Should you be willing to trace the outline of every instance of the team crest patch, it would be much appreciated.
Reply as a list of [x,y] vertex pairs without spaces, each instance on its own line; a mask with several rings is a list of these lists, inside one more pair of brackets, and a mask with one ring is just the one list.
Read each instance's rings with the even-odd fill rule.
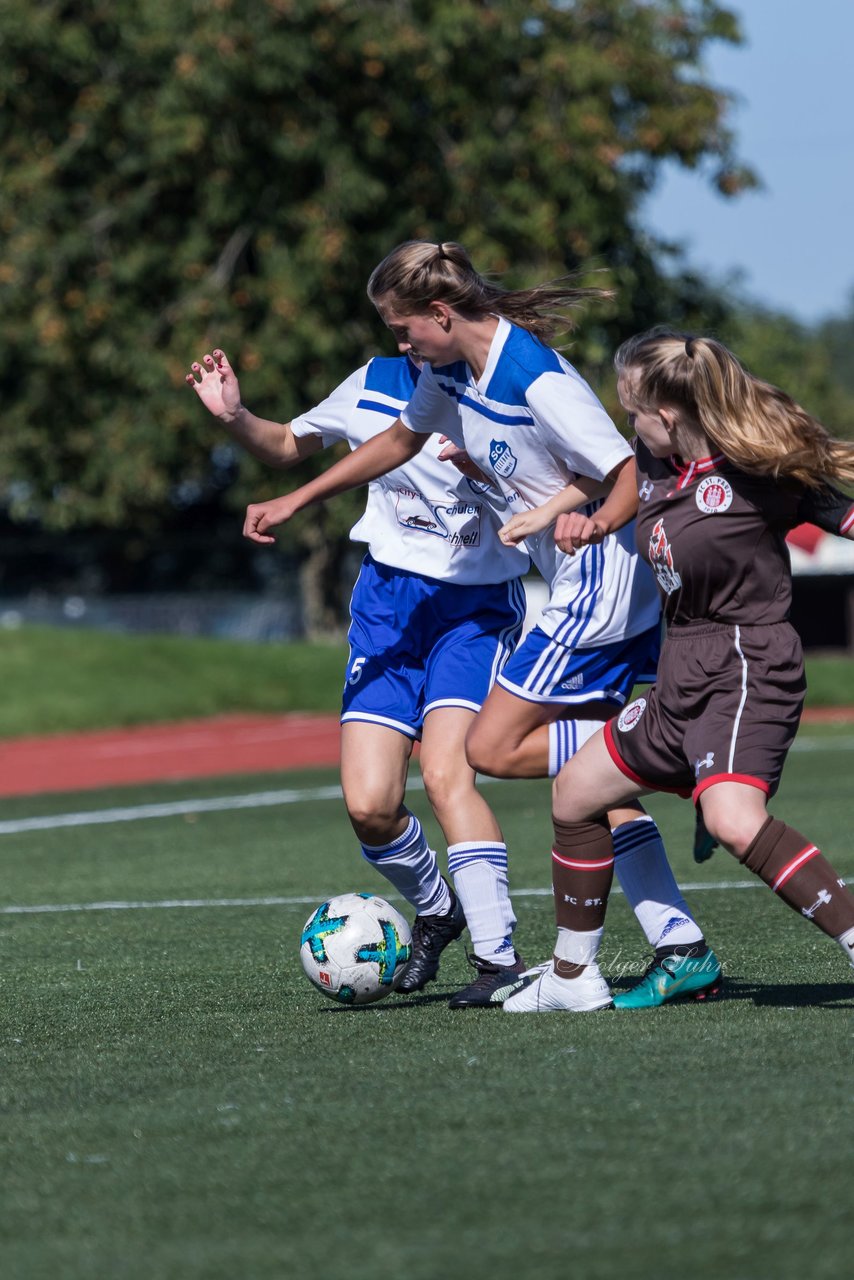
[[696,504],[699,510],[707,514],[716,514],[726,511],[731,505],[733,498],[733,492],[731,486],[724,478],[717,476],[709,476],[702,480],[696,490]]
[[647,700],[641,696],[623,709],[617,721],[618,729],[623,732],[629,732],[637,725],[647,706]]
[[494,471],[503,478],[507,478],[515,471],[518,461],[506,441],[492,440],[490,444],[489,460]]

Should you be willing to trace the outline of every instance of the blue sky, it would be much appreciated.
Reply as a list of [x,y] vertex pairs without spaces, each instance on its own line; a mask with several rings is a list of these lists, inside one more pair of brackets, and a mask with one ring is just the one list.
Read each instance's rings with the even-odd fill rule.
[[700,174],[669,168],[644,209],[644,221],[654,233],[683,242],[690,263],[720,280],[739,274],[741,293],[810,323],[832,314],[848,313],[854,282],[854,0],[720,0],[739,16],[746,43],[738,47],[717,43],[709,47],[704,69],[710,82],[738,96],[729,118],[737,139],[739,157],[757,170],[765,189],[730,200],[717,196]]

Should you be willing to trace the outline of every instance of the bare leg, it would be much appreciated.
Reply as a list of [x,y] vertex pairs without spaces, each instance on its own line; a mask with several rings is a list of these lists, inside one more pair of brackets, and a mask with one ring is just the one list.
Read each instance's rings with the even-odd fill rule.
[[[558,704],[528,702],[497,685],[492,689],[470,728],[466,740],[466,752],[470,763],[476,771],[485,775],[506,778],[531,778],[548,776],[548,725],[564,711]],[[597,718],[595,709],[591,707],[590,718]]]
[[467,761],[465,750],[466,734],[476,717],[474,712],[464,708],[448,707],[430,711],[424,721],[420,760],[421,771],[429,801],[449,845],[464,841],[499,841],[503,839],[501,830],[489,806],[475,786],[475,771]]
[[341,726],[341,780],[346,808],[355,832],[360,841],[367,844],[389,843],[403,834],[410,817],[403,804],[409,763],[414,742],[399,732],[384,726],[359,722],[347,722]]
[[364,856],[421,915],[446,915],[454,906],[449,888],[441,875],[436,854],[429,846],[420,822],[403,804],[409,758],[413,747],[412,740],[389,727],[359,722],[347,722],[342,727],[342,752],[341,775],[346,807]]

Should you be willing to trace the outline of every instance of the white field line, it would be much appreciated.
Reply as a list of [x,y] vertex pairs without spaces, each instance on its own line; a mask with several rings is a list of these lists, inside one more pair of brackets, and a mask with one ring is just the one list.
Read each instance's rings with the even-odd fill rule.
[[[281,806],[290,804],[342,798],[340,785],[329,785],[315,788],[275,790],[205,799],[189,799],[173,802],[74,812],[0,821],[0,836],[77,827],[129,822],[202,813]],[[810,738],[805,735],[796,740],[792,751],[830,751],[854,749],[854,735],[834,738]],[[408,783],[409,790],[423,790],[423,783],[419,776],[413,776]],[[481,785],[499,780],[481,777],[479,781]]]
[[[172,802],[76,812],[10,820],[0,822],[0,836],[63,828],[128,822],[209,812],[259,808],[330,799],[340,799],[342,795],[340,785],[330,785],[316,788],[276,790],[206,799],[190,799]],[[420,779],[413,779],[408,786],[417,789],[420,785]]]
[[[285,897],[273,896],[244,898],[184,899],[109,901],[81,903],[14,905],[0,907],[0,916],[11,916],[109,911],[188,909],[209,909],[227,907],[312,907],[322,900],[322,894]],[[712,891],[729,891],[762,888],[763,884],[758,880],[745,881],[687,882],[680,885],[680,889],[685,892]],[[528,897],[552,897],[551,887],[513,889],[513,899]],[[387,894],[389,901],[400,901],[399,895]],[[612,894],[622,893],[615,885]],[[854,883],[854,879],[848,878],[845,883]]]
[[[341,798],[341,788],[335,785],[313,788],[277,790],[208,799],[192,799],[167,803],[75,812],[0,822],[0,835],[18,834],[32,831],[136,821],[198,813],[280,806],[289,804]],[[145,901],[116,900],[99,902],[0,906],[0,916],[125,910],[205,909],[227,907],[292,906],[310,906],[319,899],[315,896],[196,899],[172,899]],[[681,887],[685,892],[742,890],[761,887],[758,880],[684,883]],[[854,737],[830,739],[809,739],[805,737],[798,740],[793,749],[808,750],[852,749]],[[514,898],[551,896],[551,887],[514,889]],[[423,790],[423,781],[416,775],[408,784],[410,789]],[[492,782],[496,779],[481,778],[482,783]]]

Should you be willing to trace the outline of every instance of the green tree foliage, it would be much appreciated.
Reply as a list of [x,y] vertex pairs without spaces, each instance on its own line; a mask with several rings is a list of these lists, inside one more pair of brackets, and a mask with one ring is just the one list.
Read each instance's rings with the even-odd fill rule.
[[843,315],[829,319],[819,326],[818,336],[827,349],[835,377],[854,397],[854,292],[849,298],[847,311]]
[[[284,419],[315,402],[372,353],[392,349],[363,293],[368,271],[396,242],[413,237],[460,239],[480,266],[516,285],[572,271],[606,270],[617,300],[586,320],[572,351],[588,369],[604,368],[616,337],[664,318],[684,321],[697,311],[692,282],[662,280],[655,245],[638,227],[638,207],[664,160],[701,168],[724,195],[733,195],[754,180],[737,162],[726,120],[728,96],[703,78],[702,55],[710,41],[740,39],[733,13],[711,0],[146,0],[5,0],[0,15],[0,218],[5,248],[0,266],[0,360],[5,390],[0,467],[11,513],[59,529],[80,525],[156,527],[179,487],[210,485],[210,446],[221,438],[181,381],[189,363],[217,342],[230,352],[254,410]],[[332,547],[352,517],[355,501],[334,504],[290,535]],[[276,492],[294,483],[245,463],[234,501]]]
[[834,346],[826,334],[829,328],[835,336],[845,321],[830,321],[816,330],[809,330],[786,315],[764,309],[742,305],[732,309],[722,335],[750,371],[783,389],[823,423],[833,434],[846,438],[854,438],[854,384],[846,385],[841,367],[836,367]]

